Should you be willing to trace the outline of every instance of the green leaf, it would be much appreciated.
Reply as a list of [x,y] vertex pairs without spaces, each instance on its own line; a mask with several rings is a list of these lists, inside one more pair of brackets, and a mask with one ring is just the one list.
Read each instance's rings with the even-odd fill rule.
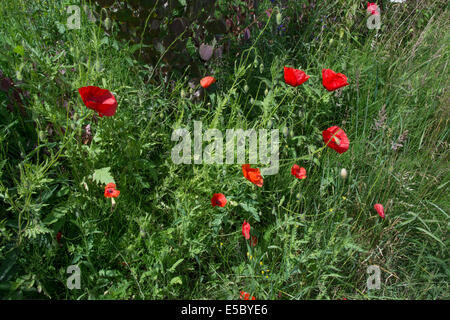
[[182,258],[180,259],[173,264],[172,266],[169,270],[170,272],[174,272],[177,266],[183,261],[184,261],[184,258]]
[[259,215],[256,209],[252,206],[244,203],[240,203],[240,206],[246,211],[252,214],[253,216],[257,222],[261,222],[260,221]]
[[103,168],[95,170],[92,176],[92,180],[98,184],[102,185],[106,185],[109,183],[115,183],[115,181],[113,177],[110,172],[110,167],[107,167]]
[[182,281],[181,277],[177,276],[177,277],[172,278],[170,282],[170,284],[178,284],[182,285]]
[[24,50],[23,46],[20,45],[16,46],[13,50],[13,52],[18,54],[22,56],[24,56]]

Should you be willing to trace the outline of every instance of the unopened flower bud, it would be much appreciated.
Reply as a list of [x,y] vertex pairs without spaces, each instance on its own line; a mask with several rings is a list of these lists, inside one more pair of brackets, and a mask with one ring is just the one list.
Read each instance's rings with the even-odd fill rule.
[[280,12],[278,12],[276,16],[276,21],[277,25],[280,25],[282,21],[282,16]]

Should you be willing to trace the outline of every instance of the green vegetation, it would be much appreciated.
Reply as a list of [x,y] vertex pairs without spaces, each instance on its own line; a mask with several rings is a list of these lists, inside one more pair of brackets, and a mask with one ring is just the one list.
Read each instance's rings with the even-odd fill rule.
[[[241,34],[232,39],[230,51],[203,64],[197,57],[202,75],[214,75],[218,82],[195,97],[199,80],[190,83],[189,69],[167,72],[167,59],[159,59],[151,65],[136,58],[140,45],[119,40],[120,26],[114,21],[109,31],[82,14],[81,28],[71,30],[66,27],[68,1],[48,1],[3,0],[0,10],[0,194],[0,296],[4,299],[238,299],[241,289],[260,299],[449,299],[449,127],[449,10],[447,1],[407,1],[401,5],[383,0],[380,31],[367,29],[366,3],[354,0],[315,1],[260,1],[257,13],[264,25],[251,29],[251,37],[244,42]],[[269,128],[280,129],[280,173],[265,177],[261,189],[244,179],[240,165],[175,165],[171,160],[172,131],[183,126],[192,130],[194,120],[202,120],[204,128],[231,129]],[[119,103],[116,115],[100,118],[84,105],[76,89],[90,85],[110,89]],[[304,161],[297,160],[323,147],[321,131],[336,124],[345,130],[350,140],[350,149],[341,155],[328,148]],[[329,68],[347,75],[350,85],[330,93],[322,86],[321,69]],[[283,65],[304,70],[311,78],[296,89],[283,83]],[[381,270],[381,289],[367,290],[367,266],[378,265]],[[81,289],[67,289],[67,266],[77,264],[81,270]],[[104,196],[105,184],[114,181],[120,194],[114,207]],[[241,234],[242,221],[247,220],[259,242],[253,247]],[[214,193],[224,193],[229,203],[224,207],[212,207],[210,200]],[[290,174],[294,162],[307,169],[307,179],[299,180]],[[372,207],[376,202],[385,205],[386,219],[381,219]],[[348,170],[347,180],[340,177],[342,167]],[[233,0],[236,5],[244,6],[246,1]],[[273,7],[272,16],[264,12]]]

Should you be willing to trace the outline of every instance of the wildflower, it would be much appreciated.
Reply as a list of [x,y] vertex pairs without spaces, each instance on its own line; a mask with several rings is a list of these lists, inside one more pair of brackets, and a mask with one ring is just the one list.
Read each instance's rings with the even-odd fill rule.
[[255,236],[251,236],[251,246],[253,246],[253,247],[257,245],[258,241],[257,237]]
[[327,129],[322,132],[323,138],[324,143],[326,143],[328,147],[329,147],[341,154],[348,150],[349,146],[349,140],[347,136],[343,130],[337,126],[334,126]]
[[264,270],[262,270],[261,273],[264,274]]
[[245,178],[259,187],[262,187],[263,183],[263,179],[260,172],[259,168],[252,168],[251,169],[250,164],[243,164],[242,167],[243,174]]
[[342,196],[342,199],[344,200],[348,199],[344,196]]
[[304,72],[304,71],[297,69],[286,67],[284,67],[284,78],[286,83],[294,87],[298,86],[302,84],[308,80],[311,77]]
[[264,265],[263,264],[262,260],[260,263],[260,266]]
[[248,300],[252,299],[250,300],[254,300],[257,299],[253,296],[252,295],[250,299],[250,294],[244,291],[240,291],[240,299]]
[[221,248],[223,245],[222,241],[220,244]]
[[117,106],[117,102],[113,94],[108,90],[93,86],[88,86],[77,89],[83,101],[87,108],[97,111],[100,117],[107,116],[113,116],[116,112]]
[[216,79],[214,77],[210,76],[207,76],[203,78],[200,81],[200,85],[204,88],[206,89],[207,88],[212,84],[216,82]]
[[116,187],[117,186],[113,183],[108,183],[105,188],[104,196],[107,198],[115,198],[119,196],[120,192],[120,191],[115,189]]
[[329,212],[333,212],[333,210],[335,209],[331,208],[330,207]]
[[93,138],[91,130],[91,126],[92,125],[88,124],[84,127],[84,133],[83,131],[82,138],[83,144],[90,144]]
[[367,11],[371,13],[371,15],[379,15],[379,9],[376,3],[369,3],[368,1],[367,6]]
[[242,226],[242,233],[243,235],[247,240],[250,239],[250,224],[244,220],[244,222]]
[[221,193],[215,193],[211,199],[211,203],[213,207],[216,206],[224,207],[226,205],[227,201],[227,200],[223,194]]
[[344,168],[342,168],[340,172],[340,175],[342,179],[346,179],[347,177],[347,170]]
[[291,174],[294,176],[299,179],[305,179],[307,177],[306,174],[306,169],[302,167],[300,167],[296,164],[294,164],[291,169]]
[[349,85],[347,81],[347,77],[343,74],[341,73],[337,73],[330,69],[323,69],[322,72],[322,82],[324,87],[329,91],[333,91],[342,87]]
[[383,205],[381,204],[375,204],[374,207],[375,211],[376,210],[380,217],[384,219],[385,218],[385,214]]

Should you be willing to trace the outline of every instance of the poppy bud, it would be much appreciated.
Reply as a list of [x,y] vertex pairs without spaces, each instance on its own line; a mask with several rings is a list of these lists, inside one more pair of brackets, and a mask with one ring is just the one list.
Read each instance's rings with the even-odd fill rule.
[[247,93],[249,89],[248,85],[245,85],[244,88],[244,92]]
[[253,103],[255,102],[253,98],[251,98],[250,101],[251,104],[255,104]]
[[273,124],[273,121],[271,120],[269,120],[267,124],[268,128],[271,128]]
[[260,73],[263,73],[264,69],[264,65],[262,62],[260,65]]
[[282,17],[281,13],[277,13],[276,17],[276,21],[277,25],[280,25],[282,21]]
[[267,96],[269,92],[267,88],[264,92],[265,96]]
[[346,179],[347,177],[347,170],[344,168],[342,168],[340,172],[340,174],[342,179]]
[[288,127],[284,127],[283,130],[283,134],[286,138],[288,136],[289,132],[289,131]]
[[107,31],[108,30],[111,28],[111,21],[109,17],[107,17],[104,22],[104,25]]
[[185,98],[186,94],[183,88],[180,93],[181,98]]
[[253,62],[255,68],[259,67],[258,66],[258,60],[255,56],[254,64]]

